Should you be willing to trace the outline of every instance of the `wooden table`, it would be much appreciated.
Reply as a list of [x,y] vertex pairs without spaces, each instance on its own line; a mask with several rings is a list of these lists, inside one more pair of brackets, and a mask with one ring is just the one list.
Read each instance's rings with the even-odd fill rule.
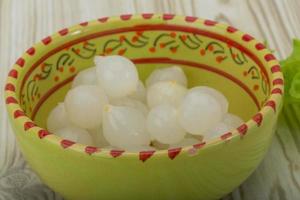
[[[253,35],[257,38],[267,41],[270,48],[276,51],[276,55],[281,59],[286,57],[291,52],[291,38],[300,37],[300,0],[294,0],[184,0],[126,0],[92,0],[88,1],[84,0],[0,0],[0,78],[0,88],[2,88],[9,68],[20,54],[28,47],[42,38],[62,28],[80,22],[105,16],[132,13],[150,12],[171,13],[186,15],[193,15],[225,22]],[[223,199],[244,200],[285,200],[300,199],[300,117],[295,114],[296,106],[288,106],[281,116],[282,120],[275,135],[272,145],[266,157],[254,173],[239,187]],[[0,98],[0,107],[0,199],[44,199],[62,199],[46,187],[39,183],[38,178],[27,167],[19,151],[6,116],[3,99]]]

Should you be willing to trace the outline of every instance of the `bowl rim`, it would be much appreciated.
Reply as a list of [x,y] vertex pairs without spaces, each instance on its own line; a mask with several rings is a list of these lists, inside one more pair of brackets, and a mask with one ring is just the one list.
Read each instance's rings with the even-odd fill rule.
[[[19,127],[23,127],[25,132],[36,135],[36,139],[41,139],[46,142],[61,146],[61,149],[69,149],[76,152],[94,156],[107,157],[118,157],[120,156],[137,157],[143,162],[153,156],[167,156],[173,160],[179,153],[186,152],[190,155],[195,155],[200,150],[210,148],[214,146],[223,144],[230,140],[240,137],[240,139],[247,135],[248,130],[255,126],[259,127],[263,121],[265,115],[274,113],[279,111],[282,100],[283,90],[284,86],[283,81],[283,76],[281,72],[279,63],[273,54],[260,42],[259,42],[250,35],[239,30],[229,25],[213,21],[191,16],[185,16],[170,14],[162,14],[145,13],[141,14],[128,14],[112,17],[105,17],[85,22],[65,28],[35,44],[24,53],[16,62],[13,66],[8,75],[4,90],[7,111],[11,119],[11,123]],[[110,149],[84,145],[68,140],[56,136],[45,129],[37,126],[24,112],[19,103],[19,98],[15,91],[18,80],[14,75],[18,70],[22,70],[26,60],[26,56],[33,54],[35,50],[40,44],[46,46],[51,40],[51,38],[64,37],[69,34],[70,29],[75,30],[82,29],[99,22],[104,24],[108,21],[123,20],[130,20],[131,18],[140,19],[145,19],[150,20],[154,18],[158,18],[162,20],[183,20],[188,23],[198,23],[200,27],[225,29],[232,34],[236,34],[240,39],[239,43],[244,42],[243,45],[254,45],[255,49],[255,54],[261,54],[267,63],[266,69],[270,71],[270,94],[266,102],[256,114],[250,119],[235,129],[221,135],[220,137],[212,139],[207,142],[203,141],[197,144],[181,147],[172,148],[161,150],[149,150],[136,152],[132,152],[118,149]]]

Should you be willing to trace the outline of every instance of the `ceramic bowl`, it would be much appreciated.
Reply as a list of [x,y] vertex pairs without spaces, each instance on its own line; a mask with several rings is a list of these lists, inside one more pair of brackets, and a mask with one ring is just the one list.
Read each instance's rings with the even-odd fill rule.
[[[230,192],[247,178],[262,160],[270,144],[278,115],[282,104],[283,78],[278,62],[269,50],[250,35],[242,32],[233,27],[209,20],[165,14],[143,14],[139,15],[124,15],[117,17],[109,17],[83,23],[61,30],[29,48],[16,62],[9,74],[5,88],[5,97],[9,118],[24,156],[32,168],[48,186],[68,199],[141,199],[145,200],[162,199],[216,199]],[[118,150],[108,150],[76,143],[53,135],[44,128],[49,111],[59,102],[63,101],[64,96],[69,89],[73,78],[81,70],[93,66],[93,57],[97,55],[110,55],[116,54],[128,57],[138,66],[140,77],[144,80],[155,68],[177,65],[181,66],[187,75],[189,88],[196,85],[206,85],[222,91],[230,102],[229,111],[242,117],[246,122],[236,129],[210,141],[206,141],[187,147],[154,151],[143,151],[135,153]]]

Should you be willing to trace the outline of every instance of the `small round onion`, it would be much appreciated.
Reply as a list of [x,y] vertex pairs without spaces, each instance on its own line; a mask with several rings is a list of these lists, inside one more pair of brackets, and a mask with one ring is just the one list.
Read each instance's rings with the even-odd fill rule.
[[138,85],[135,92],[128,97],[142,102],[145,103],[146,99],[146,90],[144,85],[142,81],[139,81]]
[[50,132],[54,132],[59,129],[61,129],[65,127],[70,125],[71,124],[67,116],[67,114],[65,108],[64,103],[59,103],[50,113],[48,116],[47,123],[47,128]]
[[145,124],[145,117],[143,113],[137,109],[131,107],[117,106],[109,105],[105,107],[103,115],[103,132],[104,136],[109,143],[114,146],[121,148],[127,148],[133,146],[142,146],[150,144],[150,136],[147,134]]
[[163,104],[155,107],[149,112],[147,119],[147,129],[148,131],[154,139],[164,144],[175,144],[184,139],[185,133],[184,129],[180,126],[177,119],[178,115],[177,110],[172,106],[167,104]]
[[227,99],[222,93],[215,89],[210,87],[204,86],[198,86],[193,88],[189,91],[192,91],[197,90],[197,91],[205,93],[210,95],[216,99],[220,104],[221,105],[223,114],[227,113],[228,111],[228,106],[229,104]]
[[164,82],[159,82],[153,85],[148,89],[147,94],[147,99],[148,105],[150,108],[163,104],[169,104],[175,106],[173,107],[178,107],[180,104],[183,98],[187,92],[187,89],[181,85],[173,81],[162,81]]
[[97,78],[100,84],[103,88],[108,96],[111,98],[117,98],[122,97],[133,94],[136,90],[138,83],[139,79],[137,70],[134,64],[128,59],[124,57],[115,55],[111,56],[102,57],[95,59]]
[[92,67],[79,72],[74,79],[72,83],[72,88],[76,87],[80,85],[97,85],[96,67]]
[[66,96],[65,101],[65,105],[68,117],[73,124],[79,127],[87,129],[92,129],[97,127],[101,125],[102,119],[102,113],[103,107],[109,102],[102,88],[98,86],[86,85],[82,85],[74,88],[69,91]]
[[201,135],[215,126],[215,125],[222,120],[223,115],[221,106],[218,101],[215,100],[215,98],[201,91],[197,90],[190,90],[184,98],[180,107],[179,112],[179,121],[182,127],[188,132],[194,135]]
[[146,86],[149,87],[154,84],[161,81],[174,81],[181,85],[185,87],[187,86],[187,79],[185,74],[181,68],[177,66],[172,66],[174,67],[171,67],[159,69],[154,70],[150,75],[146,81]]
[[143,103],[134,99],[128,98],[129,97],[124,97],[122,98],[117,99],[113,99],[109,102],[113,105],[118,106],[125,106],[135,108],[139,110],[140,110],[146,117],[149,111],[146,105]]
[[92,137],[95,142],[94,142],[96,146],[104,148],[103,147],[109,146],[109,144],[107,140],[105,138],[103,134],[103,130],[102,126],[100,127],[99,127],[89,130],[89,134],[90,133]]

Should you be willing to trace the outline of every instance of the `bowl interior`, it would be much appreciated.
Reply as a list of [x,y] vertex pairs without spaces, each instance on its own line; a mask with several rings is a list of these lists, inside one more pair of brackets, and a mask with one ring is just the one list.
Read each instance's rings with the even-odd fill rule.
[[[184,21],[174,24],[154,19],[150,21],[142,18],[132,18],[129,23],[112,19],[108,22],[95,21],[73,27],[69,29],[65,29],[53,36],[45,38],[42,43],[35,46],[35,53],[31,58],[26,60],[27,70],[23,70],[20,74],[20,80],[17,84],[20,96],[20,103],[26,114],[32,118],[39,126],[44,127],[48,114],[57,103],[63,101],[66,93],[70,88],[71,82],[74,77],[79,71],[93,66],[93,58],[97,55],[112,55],[116,54],[128,57],[137,65],[141,79],[145,80],[154,69],[174,65],[181,66],[188,78],[188,86],[204,85],[216,88],[226,96],[230,103],[229,112],[239,115],[246,121],[259,111],[266,101],[270,94],[270,70],[265,68],[265,60],[257,56],[257,52],[240,42],[240,36],[232,36],[233,32],[221,24],[214,25],[212,29],[210,25],[196,24],[191,25]],[[251,43],[252,37],[247,35],[248,39]]]

